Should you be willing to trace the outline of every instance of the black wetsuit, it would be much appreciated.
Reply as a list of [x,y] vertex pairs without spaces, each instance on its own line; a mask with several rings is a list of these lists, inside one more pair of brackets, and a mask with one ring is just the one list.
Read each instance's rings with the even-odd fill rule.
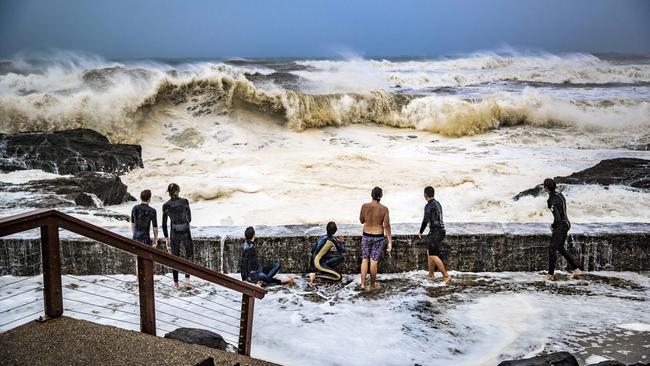
[[425,206],[423,219],[419,233],[422,234],[428,225],[430,230],[428,236],[428,256],[440,256],[441,244],[446,235],[445,227],[444,225],[442,208],[439,202],[432,198]]
[[269,265],[262,268],[260,266],[256,250],[254,243],[246,241],[242,247],[242,255],[240,263],[240,273],[243,280],[252,283],[257,283],[259,280],[266,284],[273,285],[281,284],[281,280],[273,278],[279,271],[281,267],[281,263],[277,260],[273,265]]
[[[344,256],[341,254],[346,251],[346,247],[335,238],[332,236],[322,235],[312,249],[310,261],[311,265],[316,272],[316,277],[333,281],[340,281],[343,277],[334,269],[344,261]],[[331,254],[331,250],[335,247],[336,249],[336,254]]]
[[133,207],[131,214],[131,223],[135,224],[135,229],[133,235],[133,239],[148,245],[151,245],[150,230],[152,224],[154,228],[157,228],[157,214],[155,209],[146,204],[142,203]]
[[578,268],[578,265],[574,258],[566,251],[564,244],[571,225],[567,215],[566,201],[563,195],[559,192],[549,192],[549,197],[547,203],[549,208],[553,214],[554,220],[551,226],[552,230],[552,235],[549,250],[549,262],[548,273],[552,275],[554,272],[557,259],[557,251],[564,256],[572,270]]
[[[193,245],[190,231],[191,213],[188,200],[184,198],[173,197],[163,205],[163,214],[162,223],[163,233],[166,239],[170,235],[170,240],[171,250],[173,255],[180,256],[180,248],[184,246],[185,254],[185,258],[189,261],[193,261]],[[178,270],[172,270],[174,282],[178,282]],[[168,234],[167,225],[167,219],[170,218],[170,231]],[[189,274],[185,274],[186,279],[190,277]]]

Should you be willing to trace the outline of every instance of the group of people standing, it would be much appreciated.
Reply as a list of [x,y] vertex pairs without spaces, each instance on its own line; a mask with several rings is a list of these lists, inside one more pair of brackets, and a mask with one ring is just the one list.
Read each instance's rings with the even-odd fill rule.
[[[368,272],[370,275],[370,289],[377,289],[379,286],[376,280],[379,261],[384,253],[390,254],[393,246],[389,210],[381,201],[383,194],[381,187],[374,187],[371,192],[371,201],[362,205],[359,218],[363,228],[361,243],[362,260],[360,270],[361,276],[360,289],[365,291]],[[174,255],[179,256],[183,247],[185,259],[193,261],[193,248],[190,230],[191,212],[188,200],[179,197],[180,187],[173,182],[167,189],[170,198],[163,206],[162,226],[167,248]],[[549,194],[547,204],[553,215],[554,219],[550,227],[552,233],[549,249],[549,261],[546,279],[553,281],[558,252],[565,257],[572,271],[571,278],[583,274],[577,262],[566,250],[564,246],[570,226],[567,214],[566,199],[557,189],[555,181],[549,178],[543,181],[544,190]],[[428,185],[424,190],[425,205],[423,218],[418,235],[421,239],[427,227],[429,231],[426,237],[428,262],[428,278],[434,279],[436,270],[441,271],[443,283],[447,284],[451,279],[441,258],[441,250],[446,234],[441,203],[435,198],[435,189]],[[337,229],[336,222],[329,222],[326,227],[326,233],[318,239],[311,250],[310,263],[312,271],[309,275],[311,286],[318,280],[335,282],[342,280],[342,275],[336,268],[344,262],[344,254],[347,248],[343,239],[335,236]],[[245,230],[240,263],[240,271],[242,280],[262,286],[294,283],[292,278],[281,280],[275,278],[282,266],[279,260],[265,266],[259,263],[255,242],[256,238],[254,227],[249,227]],[[150,207],[151,193],[148,189],[140,194],[141,203],[133,208],[131,216],[133,239],[148,245],[155,245],[158,240],[158,234],[156,210]],[[178,288],[178,272],[173,270],[174,286]],[[191,288],[188,274],[185,274],[185,288]],[[153,241],[149,236],[153,230]],[[168,219],[170,223],[168,231],[167,225]]]

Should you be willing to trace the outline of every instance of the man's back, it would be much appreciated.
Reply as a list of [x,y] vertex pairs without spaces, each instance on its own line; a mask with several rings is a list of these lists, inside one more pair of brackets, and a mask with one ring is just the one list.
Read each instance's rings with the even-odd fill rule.
[[139,204],[133,207],[131,217],[131,221],[135,226],[135,230],[134,237],[138,238],[147,239],[149,238],[149,233],[151,225],[153,222],[153,227],[157,227],[157,217],[156,210],[146,204]]
[[380,234],[384,232],[384,222],[388,211],[387,207],[376,201],[371,201],[373,202],[366,203],[362,205],[360,216],[360,220],[364,225],[363,231],[370,234]]

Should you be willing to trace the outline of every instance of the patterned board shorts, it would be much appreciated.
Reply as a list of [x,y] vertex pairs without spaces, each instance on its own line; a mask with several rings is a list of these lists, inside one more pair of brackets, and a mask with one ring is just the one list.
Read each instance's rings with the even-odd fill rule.
[[384,236],[368,236],[364,234],[361,241],[362,257],[364,259],[369,259],[373,261],[378,261],[383,253],[386,246],[386,241]]

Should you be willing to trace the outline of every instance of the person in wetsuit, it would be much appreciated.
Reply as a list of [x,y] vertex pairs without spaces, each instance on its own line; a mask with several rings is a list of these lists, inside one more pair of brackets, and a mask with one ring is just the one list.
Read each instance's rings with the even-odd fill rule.
[[[131,226],[133,235],[133,239],[147,245],[151,245],[155,247],[157,244],[158,236],[157,213],[155,209],[149,206],[151,198],[151,190],[143,190],[140,195],[141,203],[133,207],[131,214]],[[153,227],[153,242],[151,239],[150,235],[151,227]]]
[[446,234],[443,218],[443,212],[440,203],[434,198],[435,192],[434,187],[428,186],[424,190],[424,197],[427,201],[424,210],[424,217],[418,235],[421,239],[423,233],[427,226],[429,226],[428,241],[428,268],[429,270],[428,277],[432,279],[435,278],[435,269],[438,268],[441,272],[443,276],[443,283],[446,284],[452,279],[447,272],[445,266],[440,257],[441,246]]
[[[312,249],[310,261],[311,265],[316,271],[309,274],[310,280],[310,285],[314,285],[316,278],[337,282],[341,280],[343,276],[334,269],[344,261],[344,256],[341,254],[346,251],[346,247],[334,236],[338,228],[334,222],[328,222],[326,229],[326,235],[321,236]],[[335,254],[331,253],[335,250]]]
[[274,277],[279,271],[281,267],[280,261],[276,261],[274,264],[263,267],[260,266],[255,245],[255,231],[253,227],[248,227],[245,231],[245,241],[242,247],[242,254],[240,262],[240,272],[242,280],[245,281],[256,284],[261,287],[267,285],[293,284],[293,279],[282,280],[274,278]]
[[[180,188],[176,183],[171,183],[168,187],[167,191],[170,198],[163,206],[162,224],[164,237],[165,237],[173,255],[180,256],[181,247],[184,247],[185,257],[188,261],[193,261],[193,245],[190,230],[191,212],[188,200],[184,198],[179,198]],[[178,289],[178,270],[172,269],[174,285]],[[185,289],[191,288],[190,281],[190,275],[185,273]],[[167,221],[169,217],[170,223],[170,228],[169,233],[167,227]]]
[[547,202],[548,207],[552,212],[554,219],[550,227],[552,234],[549,249],[549,259],[548,274],[544,277],[548,280],[555,280],[554,274],[557,257],[557,252],[563,255],[567,261],[572,271],[570,278],[574,278],[582,273],[577,263],[571,254],[568,253],[564,246],[567,235],[571,225],[568,218],[567,211],[566,200],[562,193],[556,191],[556,184],[553,179],[549,178],[544,180],[543,185],[544,189],[549,195]]
[[362,256],[361,269],[361,282],[360,289],[365,291],[366,285],[366,278],[369,268],[370,272],[370,289],[377,289],[380,287],[376,282],[377,270],[379,261],[385,249],[389,254],[392,249],[392,235],[388,208],[380,203],[383,193],[381,187],[374,187],[371,192],[372,201],[362,205],[359,219],[363,227],[363,233],[361,242]]

